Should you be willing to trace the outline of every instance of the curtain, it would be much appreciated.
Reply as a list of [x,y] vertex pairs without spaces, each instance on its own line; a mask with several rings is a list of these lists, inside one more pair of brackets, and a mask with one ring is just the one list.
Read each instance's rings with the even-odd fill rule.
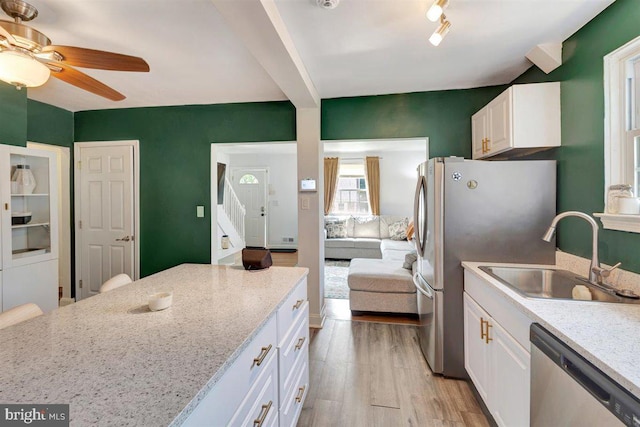
[[324,214],[328,215],[331,209],[334,199],[338,181],[339,158],[335,157],[324,158]]
[[368,196],[371,209],[373,215],[380,215],[380,178],[379,157],[371,157],[367,156],[365,164],[366,174],[366,183],[368,191]]

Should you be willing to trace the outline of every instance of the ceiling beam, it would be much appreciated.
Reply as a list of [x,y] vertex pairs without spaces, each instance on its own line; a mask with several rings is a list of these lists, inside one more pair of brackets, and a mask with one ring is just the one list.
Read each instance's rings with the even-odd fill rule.
[[274,0],[212,0],[213,3],[235,33],[293,104],[297,108],[318,108],[320,104],[320,98],[306,69],[297,51],[290,35],[280,15]]

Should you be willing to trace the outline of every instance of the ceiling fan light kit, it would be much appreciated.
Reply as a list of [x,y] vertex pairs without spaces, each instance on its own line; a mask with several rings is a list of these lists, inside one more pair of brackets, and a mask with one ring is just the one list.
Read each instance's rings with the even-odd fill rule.
[[38,61],[30,55],[16,50],[5,50],[0,53],[0,80],[4,81],[15,86],[18,90],[24,87],[37,87],[46,83],[50,76],[50,69],[45,65]]
[[0,0],[0,6],[4,12],[13,18],[15,22],[0,20],[0,79],[14,85],[19,89],[23,87],[36,87],[44,84],[51,76],[82,89],[111,100],[118,101],[124,99],[123,95],[106,85],[72,67],[73,66],[103,70],[122,71],[149,72],[149,66],[142,58],[109,52],[70,46],[62,46],[52,45],[48,36],[22,23],[37,18],[38,12],[36,8],[22,0]]

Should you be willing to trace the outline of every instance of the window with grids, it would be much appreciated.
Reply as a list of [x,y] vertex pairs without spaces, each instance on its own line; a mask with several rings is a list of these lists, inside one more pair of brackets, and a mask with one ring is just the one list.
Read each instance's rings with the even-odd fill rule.
[[640,185],[640,44],[638,47],[638,55],[627,61],[625,65],[626,70],[626,83],[625,110],[626,121],[625,142],[627,146],[628,153],[631,154],[628,159],[629,183],[632,183],[635,195],[639,195]]
[[350,214],[355,215],[370,214],[371,211],[368,198],[365,175],[364,162],[355,163],[339,163],[338,182],[336,192],[332,206],[331,213],[336,214]]

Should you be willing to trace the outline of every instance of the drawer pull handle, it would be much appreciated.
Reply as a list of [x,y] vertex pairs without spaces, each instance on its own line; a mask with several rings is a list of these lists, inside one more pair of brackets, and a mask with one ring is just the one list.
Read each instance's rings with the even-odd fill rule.
[[268,404],[262,405],[262,408],[260,413],[258,417],[254,421],[254,426],[257,427],[261,427],[265,420],[270,410],[272,405],[272,401],[269,401]]
[[304,386],[299,388],[298,394],[295,399],[296,402],[299,403],[301,402],[304,396],[306,385]]
[[300,338],[299,338],[298,342],[295,347],[295,350],[300,350],[302,347],[306,339],[306,337],[302,337]]
[[300,307],[304,302],[304,300],[302,299],[298,300],[297,300],[296,304],[294,304],[292,310],[295,310],[300,308]]
[[485,339],[485,343],[488,344],[489,344],[490,341],[494,341],[492,340],[494,339],[489,336],[489,328],[493,327],[492,326],[489,322],[490,321],[486,321],[487,328],[486,330]]
[[271,349],[273,345],[269,344],[268,347],[262,347],[260,355],[256,358],[253,359],[253,361],[252,368],[254,365],[259,366],[260,366]]

